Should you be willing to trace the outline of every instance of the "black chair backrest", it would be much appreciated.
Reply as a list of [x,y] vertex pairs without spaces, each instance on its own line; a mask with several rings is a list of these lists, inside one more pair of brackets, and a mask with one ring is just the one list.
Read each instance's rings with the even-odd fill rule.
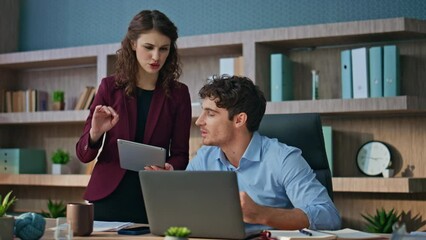
[[302,155],[316,174],[316,178],[325,186],[331,199],[333,199],[333,192],[331,174],[327,158],[324,141],[320,116],[318,113],[300,113],[296,114],[287,114],[265,115],[263,118],[259,128],[259,134],[272,138],[276,138],[281,142],[301,149]]

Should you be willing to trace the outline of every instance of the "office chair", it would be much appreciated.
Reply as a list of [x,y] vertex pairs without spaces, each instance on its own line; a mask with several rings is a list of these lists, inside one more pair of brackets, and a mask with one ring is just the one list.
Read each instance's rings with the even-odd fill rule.
[[272,138],[276,138],[281,142],[301,149],[302,155],[313,170],[319,182],[325,186],[331,199],[333,200],[333,195],[331,173],[327,158],[323,136],[321,119],[319,113],[300,113],[296,114],[287,114],[265,115],[262,120],[258,131],[262,135]]

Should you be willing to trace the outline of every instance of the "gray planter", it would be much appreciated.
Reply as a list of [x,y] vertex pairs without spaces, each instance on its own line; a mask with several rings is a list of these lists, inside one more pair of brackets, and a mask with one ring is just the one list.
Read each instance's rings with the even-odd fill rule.
[[2,216],[4,217],[0,217],[0,239],[3,240],[13,240],[14,225],[15,221],[14,217],[12,216]]

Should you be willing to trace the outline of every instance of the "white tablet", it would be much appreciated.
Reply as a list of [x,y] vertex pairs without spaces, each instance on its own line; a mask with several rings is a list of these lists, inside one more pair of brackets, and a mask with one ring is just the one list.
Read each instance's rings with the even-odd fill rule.
[[144,167],[153,165],[161,167],[164,167],[166,159],[166,150],[165,148],[149,145],[135,142],[121,139],[117,139],[117,144],[118,148],[119,158],[121,168],[134,171],[144,170]]

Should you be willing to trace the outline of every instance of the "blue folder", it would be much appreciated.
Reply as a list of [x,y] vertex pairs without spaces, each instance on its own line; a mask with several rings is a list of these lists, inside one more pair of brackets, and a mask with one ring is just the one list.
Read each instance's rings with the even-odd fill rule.
[[384,47],[384,61],[383,59],[384,65],[384,96],[387,97],[397,96],[400,95],[400,81],[399,50],[396,45],[388,45]]
[[271,54],[271,77],[270,81],[271,87],[271,101],[278,101],[293,100],[293,78],[292,63],[290,59],[284,54],[279,53],[277,54]]
[[351,50],[343,50],[345,51],[341,51],[341,75],[342,95],[342,99],[350,99],[353,97],[352,92],[353,92],[352,87],[352,71],[351,54]]
[[370,76],[369,81],[370,87],[369,89],[370,93],[370,97],[383,97],[383,51],[381,46],[376,46],[378,47],[371,47],[369,50],[369,72]]

